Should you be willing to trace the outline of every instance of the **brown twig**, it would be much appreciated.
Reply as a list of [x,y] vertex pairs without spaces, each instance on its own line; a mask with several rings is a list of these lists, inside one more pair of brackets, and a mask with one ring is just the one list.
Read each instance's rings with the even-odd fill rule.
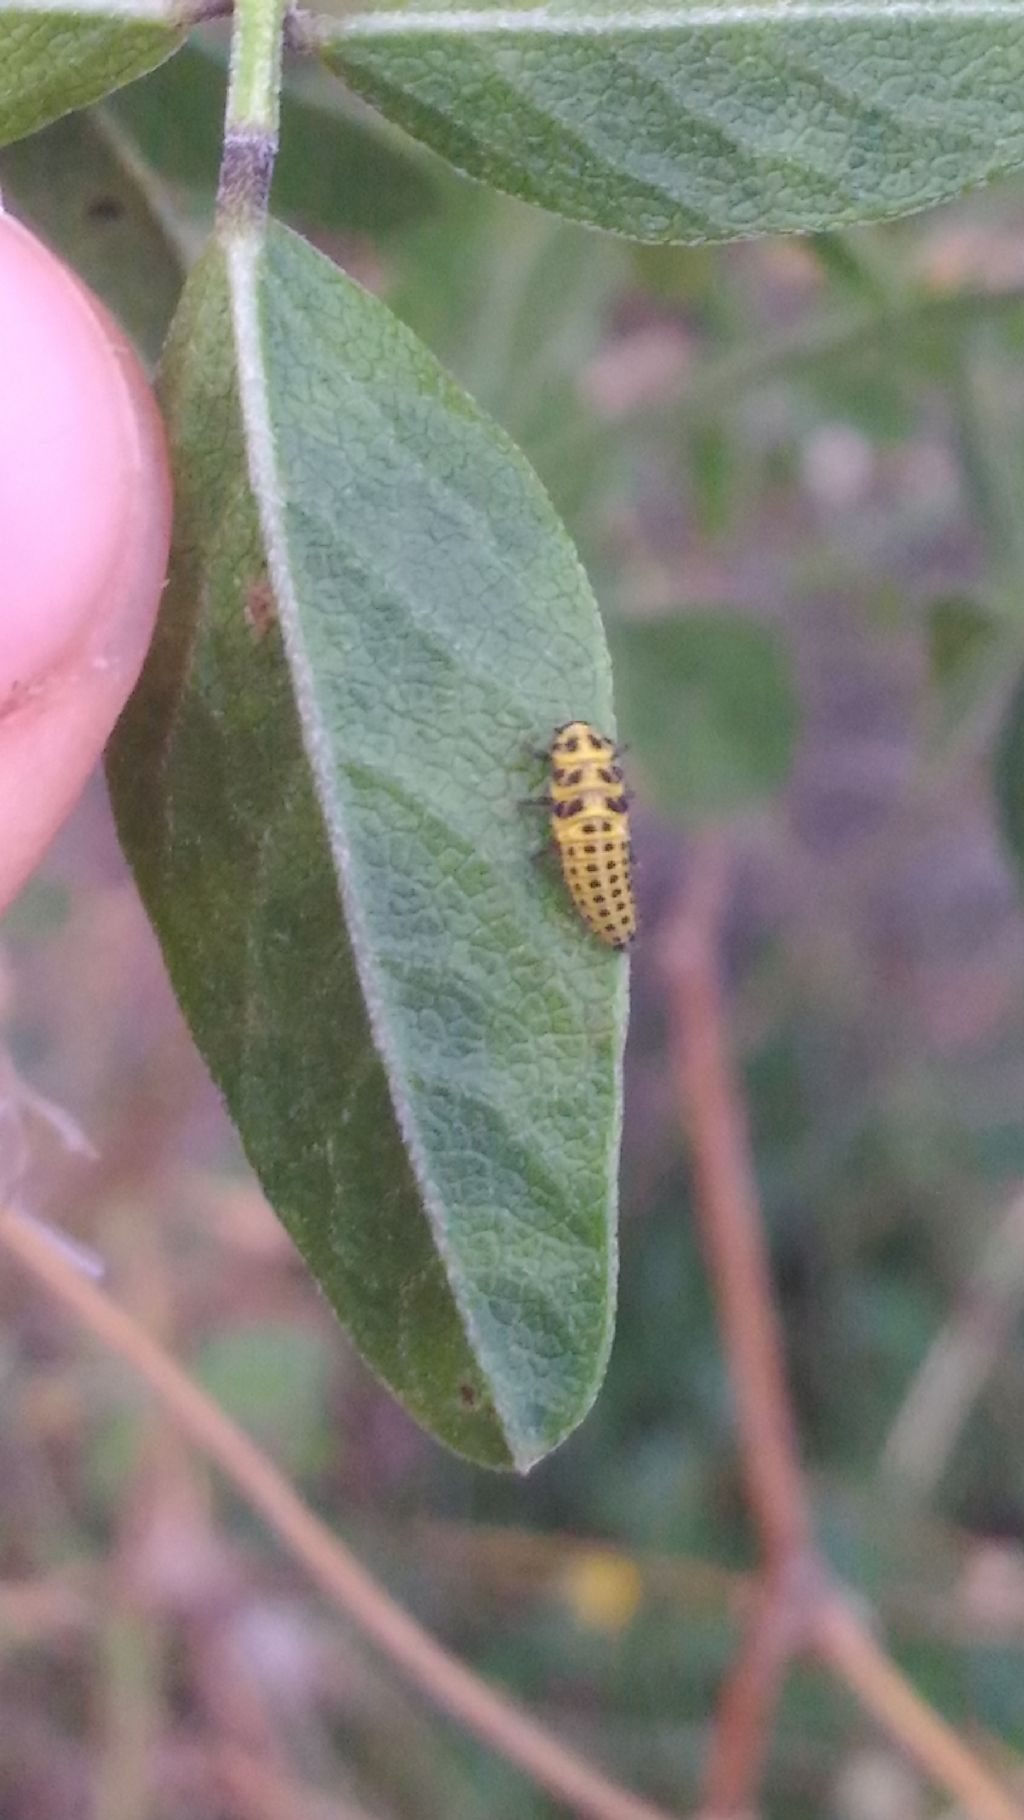
[[708,845],[698,857],[694,886],[666,949],[673,1067],[692,1160],[696,1205],[735,1398],[741,1461],[764,1564],[743,1647],[723,1690],[706,1775],[703,1820],[735,1820],[754,1813],[772,1719],[787,1664],[796,1650],[813,1650],[930,1777],[957,1797],[972,1820],[1024,1820],[1024,1808],[1008,1794],[957,1734],[913,1691],[830,1576],[814,1545],[810,1500],[802,1471],[741,1090],[729,1052],[717,950],[726,875],[722,850]]
[[307,1785],[295,1786],[267,1764],[262,1757],[248,1755],[243,1748],[228,1742],[219,1744],[213,1752],[213,1781],[222,1788],[232,1807],[247,1820],[284,1820],[298,1810],[304,1820],[372,1820],[366,1809],[334,1794],[329,1796]]
[[1022,1820],[1024,1804],[1004,1789],[957,1733],[917,1694],[876,1641],[866,1623],[840,1593],[832,1592],[823,1602],[814,1625],[814,1644],[817,1652],[898,1745],[916,1762],[923,1772],[953,1795],[971,1820]]
[[666,969],[669,977],[671,1058],[691,1154],[697,1216],[716,1298],[735,1399],[741,1464],[764,1559],[764,1573],[739,1655],[723,1688],[705,1775],[706,1816],[741,1816],[753,1811],[773,1718],[788,1661],[800,1639],[791,1588],[810,1577],[813,1544],[809,1503],[800,1467],[759,1202],[752,1167],[743,1100],[733,1079],[718,972],[717,937],[726,880],[724,853],[716,846],[702,849],[687,906],[666,947]]
[[752,1810],[753,1796],[762,1777],[774,1714],[787,1665],[801,1643],[818,1576],[803,1557],[794,1557],[793,1562],[779,1569],[766,1571],[747,1624],[741,1647],[722,1688],[704,1780],[705,1818],[740,1815]]
[[[539,1599],[563,1596],[568,1576],[594,1549],[638,1575],[645,1598],[672,1607],[689,1619],[706,1612],[742,1622],[757,1607],[762,1574],[704,1558],[612,1544],[606,1538],[447,1518],[401,1520],[389,1527],[377,1515],[371,1525],[375,1541],[402,1555],[411,1548],[449,1579],[454,1595],[478,1610],[480,1597]],[[920,1558],[931,1563],[927,1584],[888,1584],[875,1595],[875,1610],[884,1617],[886,1631],[910,1641],[988,1647],[996,1643],[1010,1647],[1024,1642],[1024,1568],[1012,1547],[996,1543],[978,1554],[961,1532],[939,1519],[914,1514],[911,1531]],[[963,1566],[966,1549],[969,1571],[964,1585],[955,1577],[943,1588],[934,1584],[934,1569],[945,1559],[952,1573]],[[998,1592],[989,1579],[990,1571],[998,1576]],[[980,1575],[976,1591],[971,1574]]]
[[312,1514],[264,1453],[234,1424],[143,1329],[105,1293],[80,1275],[53,1244],[10,1211],[0,1213],[0,1244],[25,1269],[71,1310],[106,1348],[124,1359],[155,1393],[186,1436],[210,1458],[260,1515],[333,1603],[436,1707],[512,1762],[555,1797],[588,1820],[670,1820],[666,1813],[614,1784],[562,1744],[517,1705],[490,1688],[391,1599],[332,1532]]
[[717,931],[725,878],[724,857],[720,849],[704,848],[687,912],[668,943],[672,1061],[692,1157],[696,1208],[719,1309],[736,1404],[741,1456],[750,1503],[767,1561],[777,1568],[811,1545],[811,1524],[784,1370],[783,1354],[742,1099],[736,1089],[729,1057],[717,962]]
[[914,1378],[887,1438],[881,1461],[883,1474],[923,1498],[931,1494],[953,1449],[971,1407],[994,1368],[1016,1320],[1024,1291],[1024,1194],[1017,1192],[988,1238],[961,1303],[938,1334]]
[[94,1601],[80,1585],[55,1576],[51,1578],[26,1581],[0,1580],[0,1627],[6,1644],[11,1638],[29,1642],[46,1641],[67,1632],[73,1633],[92,1626],[95,1614]]

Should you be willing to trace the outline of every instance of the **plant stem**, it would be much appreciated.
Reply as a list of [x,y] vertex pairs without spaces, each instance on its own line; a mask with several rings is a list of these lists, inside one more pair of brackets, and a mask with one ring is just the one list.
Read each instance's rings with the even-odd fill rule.
[[681,1115],[691,1148],[696,1207],[721,1318],[736,1404],[741,1456],[751,1506],[767,1562],[775,1569],[811,1547],[812,1527],[785,1375],[782,1345],[756,1185],[753,1176],[743,1101],[729,1060],[716,952],[717,926],[725,878],[721,853],[706,847],[698,859],[698,876],[687,911],[668,951],[673,1070],[678,1083]]
[[169,1415],[259,1514],[332,1603],[429,1700],[484,1743],[499,1752],[579,1816],[592,1820],[670,1820],[664,1811],[616,1785],[554,1737],[520,1707],[487,1684],[446,1649],[395,1602],[321,1520],[312,1513],[263,1451],[231,1421],[160,1345],[124,1309],[72,1267],[54,1245],[12,1212],[0,1210],[0,1247],[69,1309],[109,1351],[124,1359],[158,1397]]
[[1024,1296],[1024,1193],[1016,1193],[991,1235],[954,1312],[937,1335],[912,1381],[882,1450],[881,1471],[894,1485],[910,1491],[919,1502],[932,1495],[972,1407],[1012,1334]]
[[278,141],[279,103],[284,23],[287,0],[237,0],[234,14],[224,140],[218,195],[218,222],[223,227],[244,229],[259,224],[265,215]]
[[797,1639],[796,1621],[799,1608],[791,1603],[787,1574],[765,1574],[739,1650],[722,1686],[704,1779],[705,1820],[717,1815],[730,1816],[749,1811],[762,1776],[771,1735],[772,1724],[785,1673]]
[[814,1547],[809,1495],[800,1463],[742,1091],[729,1051],[728,1027],[717,954],[726,875],[723,851],[710,843],[697,853],[692,887],[666,951],[673,1063],[682,1117],[692,1153],[696,1204],[716,1298],[737,1411],[741,1460],[764,1563],[741,1649],[722,1690],[705,1781],[705,1803],[698,1820],[739,1820],[754,1816],[775,1707],[788,1663],[795,1654],[816,1655],[930,1778],[956,1796],[969,1820],[1024,1820],[1024,1806],[997,1782],[987,1765],[915,1691],[887,1656]]
[[727,879],[723,849],[709,843],[697,853],[694,883],[666,952],[670,1010],[670,1053],[692,1159],[695,1205],[719,1314],[736,1407],[740,1460],[763,1558],[761,1584],[738,1657],[723,1687],[704,1780],[705,1820],[753,1813],[774,1715],[788,1663],[804,1637],[808,1598],[820,1579],[809,1501],[801,1468],[757,1187],[754,1179],[743,1096],[730,1057],[717,954],[722,905]]
[[925,1773],[954,1796],[971,1820],[1022,1820],[1024,1809],[1020,1800],[999,1785],[981,1759],[913,1689],[873,1637],[866,1623],[839,1593],[827,1598],[816,1621],[814,1642],[819,1656],[857,1697],[861,1705]]

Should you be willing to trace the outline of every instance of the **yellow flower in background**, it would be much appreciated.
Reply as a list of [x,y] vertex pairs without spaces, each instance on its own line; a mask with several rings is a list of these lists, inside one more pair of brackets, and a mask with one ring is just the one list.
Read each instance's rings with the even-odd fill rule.
[[593,1549],[582,1553],[566,1568],[562,1581],[562,1596],[580,1625],[593,1630],[614,1633],[623,1629],[633,1620],[643,1595],[643,1582],[635,1563],[628,1557],[607,1549]]

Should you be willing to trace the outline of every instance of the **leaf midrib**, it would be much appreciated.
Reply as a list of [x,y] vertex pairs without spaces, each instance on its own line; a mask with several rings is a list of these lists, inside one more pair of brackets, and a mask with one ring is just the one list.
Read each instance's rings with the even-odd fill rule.
[[444,1202],[414,1107],[400,1043],[393,1022],[395,1007],[363,925],[362,912],[348,877],[347,834],[335,779],[325,765],[321,708],[312,679],[301,618],[293,589],[294,563],[283,504],[266,382],[258,299],[260,265],[267,253],[260,237],[243,233],[225,247],[243,414],[247,421],[253,477],[286,644],[290,645],[296,694],[315,723],[306,729],[308,754],[322,793],[321,810],[339,890],[350,926],[352,959],[361,983],[373,1039],[387,1074],[389,1096],[438,1251],[443,1259],[450,1289],[470,1349],[486,1374],[497,1420],[512,1457],[524,1465],[536,1450],[536,1438],[523,1430],[516,1407],[504,1395],[469,1296],[461,1261],[451,1251]]
[[650,33],[678,37],[697,32],[760,29],[773,33],[792,25],[840,25],[905,23],[950,24],[1024,22],[1018,0],[848,0],[767,0],[767,4],[676,6],[616,6],[609,1],[607,9],[584,12],[568,7],[504,6],[423,10],[397,9],[353,14],[343,20],[317,20],[326,43],[359,38],[506,35],[510,36],[553,35],[584,38]]

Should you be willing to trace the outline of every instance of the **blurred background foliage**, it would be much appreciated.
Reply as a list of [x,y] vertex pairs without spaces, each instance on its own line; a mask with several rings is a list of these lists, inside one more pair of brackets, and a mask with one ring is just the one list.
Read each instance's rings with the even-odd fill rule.
[[[570,228],[456,178],[320,79],[290,79],[275,205],[398,311],[523,447],[575,536],[606,616],[635,788],[642,936],[633,961],[618,1340],[598,1407],[574,1438],[525,1482],[486,1476],[444,1455],[369,1381],[252,1185],[178,1017],[114,839],[99,781],[1,930],[4,1027],[13,1066],[2,1092],[9,1194],[109,1261],[123,1295],[424,1620],[618,1776],[679,1811],[693,1798],[717,1685],[735,1647],[743,1573],[752,1564],[720,1352],[688,1202],[686,1165],[666,1062],[660,944],[685,891],[694,841],[713,825],[733,856],[726,957],[801,1429],[830,1558],[875,1600],[889,1645],[929,1699],[1013,1772],[1024,1744],[1024,925],[1011,851],[1024,845],[1024,743],[1015,686],[1024,656],[1024,182],[1006,183],[931,214],[875,231],[702,250],[642,248]],[[5,1820],[224,1820],[237,1815],[538,1820],[556,1811],[515,1773],[426,1715],[319,1607],[304,1582],[128,1381],[40,1298],[6,1281],[0,1360],[0,1810]],[[224,79],[212,41],[113,99],[1,154],[3,192],[106,298],[152,359],[212,209]],[[914,1820],[943,1811],[837,1691],[807,1669],[791,1679],[772,1755],[768,1814],[789,1820]],[[90,1160],[53,1127],[53,1105],[89,1134]]]

